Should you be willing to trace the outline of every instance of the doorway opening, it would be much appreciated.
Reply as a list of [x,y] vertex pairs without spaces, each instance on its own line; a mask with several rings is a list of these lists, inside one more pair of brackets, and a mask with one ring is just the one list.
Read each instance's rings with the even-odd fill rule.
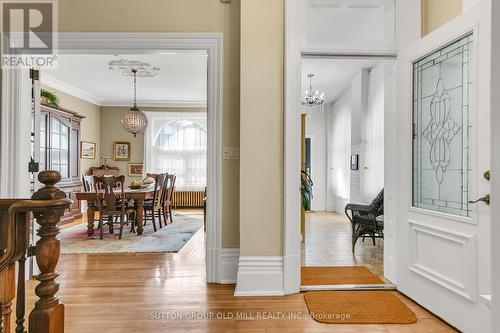
[[[318,283],[325,289],[345,288],[348,284],[355,288],[372,288],[376,289],[392,287],[391,281],[384,277],[384,236],[383,213],[384,165],[384,124],[385,110],[392,107],[392,72],[395,61],[393,57],[348,57],[302,56],[302,91],[310,90],[324,96],[323,104],[315,106],[303,105],[301,111],[303,124],[302,143],[303,147],[302,170],[311,180],[311,195],[303,206],[302,223],[302,290],[313,288],[309,283],[314,279],[314,289],[318,289]],[[314,75],[311,90],[310,74]],[[333,280],[330,275],[338,276]]]
[[[177,51],[185,53],[192,53],[196,51],[202,51],[206,56],[206,66],[204,71],[206,87],[204,94],[206,98],[206,179],[206,229],[201,256],[205,258],[206,282],[221,282],[220,270],[221,236],[221,165],[222,161],[221,130],[222,96],[222,35],[218,33],[102,33],[59,33],[59,55],[66,55],[133,55],[152,56]],[[26,95],[19,99],[9,98],[5,99],[4,104],[6,110],[27,110],[24,106],[31,96],[29,89],[22,89],[28,86],[29,77],[25,71],[3,71],[4,88],[8,86],[19,91],[26,91]],[[19,140],[13,144],[12,154],[18,154],[30,156],[30,140]],[[9,124],[15,129],[33,123],[28,120],[31,114],[22,114],[22,117],[13,118]],[[25,177],[23,181],[15,186],[23,191],[28,192],[30,178]],[[80,140],[77,131],[72,131],[68,141],[70,145]],[[16,169],[12,168],[1,174],[3,178],[14,178]],[[66,123],[78,121],[73,114],[69,113],[63,119]],[[66,129],[59,129],[54,137],[56,141],[65,136]],[[77,161],[82,148],[77,144],[72,152],[78,154]],[[39,150],[34,148],[35,162],[38,158]],[[120,145],[120,155],[128,150]],[[112,157],[105,161],[99,162],[103,164],[111,161]],[[73,200],[78,201],[74,194],[70,193]],[[64,159],[68,156],[59,154],[59,158]],[[96,161],[102,157],[96,153]],[[147,111],[147,105],[143,105],[142,109]],[[73,164],[72,167],[79,168],[79,164]],[[122,172],[128,175],[128,168]],[[86,152],[93,150],[87,146]],[[69,165],[69,173],[74,172]],[[38,133],[39,129],[34,128],[34,132]],[[41,121],[35,121],[37,127]],[[15,157],[5,156],[10,160]],[[131,97],[128,108],[133,100]]]

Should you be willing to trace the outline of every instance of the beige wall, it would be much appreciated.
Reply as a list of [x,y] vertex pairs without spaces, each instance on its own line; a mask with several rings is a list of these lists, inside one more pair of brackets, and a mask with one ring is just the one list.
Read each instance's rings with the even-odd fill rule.
[[[122,115],[130,109],[126,107],[101,107],[100,117],[100,121],[103,126],[101,127],[100,136],[101,156],[107,156],[112,157],[113,153],[113,141],[123,141],[131,143],[131,157],[130,161],[117,161],[109,160],[107,165],[120,168],[122,174],[126,176],[126,182],[127,184],[134,180],[141,180],[141,177],[128,177],[128,163],[143,163],[144,147],[144,134],[139,134],[135,137],[130,133],[124,130],[120,122]],[[143,111],[160,112],[206,112],[206,108],[150,108],[144,109],[143,107]]]
[[422,0],[422,36],[426,35],[462,13],[462,6],[463,0]]
[[[99,106],[80,99],[47,86],[42,86],[42,88],[52,92],[57,95],[60,101],[59,106],[66,109],[76,112],[86,118],[81,121],[81,140],[96,143],[96,159],[81,159],[81,175],[86,174],[90,167],[99,165],[100,143],[100,133],[99,129],[100,125],[99,112]],[[42,71],[41,75],[43,75]]]
[[283,91],[284,43],[283,18],[284,0],[241,0],[241,114],[240,143],[241,150],[240,163],[240,252],[242,256],[267,256],[282,255],[283,213]]
[[[224,53],[223,102],[223,131],[222,135],[223,145],[229,147],[239,147],[239,93],[239,74],[240,0],[232,0],[232,4],[225,4],[217,0],[85,0],[59,0],[59,30],[63,32],[221,32],[223,36]],[[238,208],[239,196],[239,162],[224,160],[222,164],[222,233],[223,247],[239,247],[239,212]]]

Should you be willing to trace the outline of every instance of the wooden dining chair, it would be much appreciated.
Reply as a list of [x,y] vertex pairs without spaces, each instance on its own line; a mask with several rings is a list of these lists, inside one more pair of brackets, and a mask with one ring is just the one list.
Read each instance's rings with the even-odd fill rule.
[[146,200],[144,204],[145,222],[150,216],[152,221],[154,232],[158,231],[157,230],[156,223],[156,216],[158,216],[159,223],[159,227],[162,228],[161,199],[163,195],[164,190],[164,186],[166,174],[149,174],[147,175],[155,180],[153,196],[152,200]]
[[170,220],[170,223],[173,223],[172,212],[172,203],[173,195],[175,187],[176,175],[174,174],[167,174],[165,180],[165,188],[164,195],[162,199],[161,210],[164,220],[165,226],[169,223],[166,221]]
[[[134,208],[129,206],[127,201],[125,200],[124,186],[125,177],[122,175],[117,177],[113,176],[106,176],[94,177],[94,189],[96,193],[97,200],[96,201],[99,214],[99,221],[100,239],[103,239],[103,229],[104,221],[103,223],[104,216],[112,217],[115,216],[119,216],[120,229],[119,234],[119,239],[121,239],[125,222],[125,216],[129,222],[129,216],[135,212]],[[113,219],[111,218],[107,220],[110,225],[110,230],[112,230]],[[120,193],[119,197],[114,190],[116,190]]]
[[[83,187],[85,192],[89,193],[93,193],[95,192],[94,183],[94,176],[90,175],[83,175],[82,178]],[[96,211],[98,210],[97,203],[95,200],[92,203],[92,208]],[[99,220],[96,216],[95,214],[94,217],[95,215],[93,223],[94,222],[98,222]]]

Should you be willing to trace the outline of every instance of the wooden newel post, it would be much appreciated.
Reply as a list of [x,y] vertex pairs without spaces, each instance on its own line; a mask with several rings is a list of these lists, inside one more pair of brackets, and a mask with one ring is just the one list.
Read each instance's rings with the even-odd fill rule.
[[[32,311],[29,317],[29,329],[30,333],[64,333],[64,306],[59,300],[57,293],[59,288],[59,284],[56,280],[59,274],[56,269],[60,254],[60,242],[57,236],[59,232],[58,224],[61,218],[64,213],[64,209],[52,209],[41,212],[35,212],[34,215],[37,223],[40,227],[38,231],[40,238],[36,244],[36,261],[41,273],[36,278],[40,282],[35,289],[35,293],[38,298]],[[38,177],[39,181],[45,185],[31,197],[35,200],[52,200],[66,198],[66,194],[54,186],[61,180],[60,174],[56,171],[41,171]]]

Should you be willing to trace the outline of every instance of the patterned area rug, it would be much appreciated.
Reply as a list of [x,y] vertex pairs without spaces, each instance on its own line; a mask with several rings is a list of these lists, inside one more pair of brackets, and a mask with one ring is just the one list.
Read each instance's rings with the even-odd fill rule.
[[[99,240],[99,229],[95,229],[94,235],[89,238],[87,234],[87,224],[85,223],[70,227],[62,230],[59,236],[61,240],[61,253],[67,254],[84,253],[122,253],[145,252],[155,253],[176,252],[180,251],[185,244],[190,240],[193,235],[203,227],[203,214],[174,214],[173,218],[174,222],[154,232],[151,220],[147,222],[143,233],[140,237],[135,233],[130,233],[130,226],[124,226],[122,240],[118,240],[119,228],[118,224],[114,226],[114,234],[110,234],[108,226],[104,226],[104,240]],[[94,222],[96,227],[98,223]]]

